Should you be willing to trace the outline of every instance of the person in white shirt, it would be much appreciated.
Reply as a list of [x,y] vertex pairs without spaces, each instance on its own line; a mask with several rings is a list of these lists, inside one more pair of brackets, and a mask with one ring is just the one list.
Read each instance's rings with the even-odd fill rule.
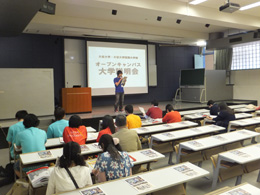
[[[85,162],[83,156],[81,156],[81,149],[79,144],[75,142],[69,142],[64,145],[63,151],[63,155],[58,159],[56,167],[55,167],[50,176],[47,189],[46,195],[50,195],[61,192],[73,190],[77,188],[82,188],[87,186],[92,185],[92,181],[89,168],[87,167]],[[70,172],[76,183],[76,185],[73,181],[69,174],[69,172]]]

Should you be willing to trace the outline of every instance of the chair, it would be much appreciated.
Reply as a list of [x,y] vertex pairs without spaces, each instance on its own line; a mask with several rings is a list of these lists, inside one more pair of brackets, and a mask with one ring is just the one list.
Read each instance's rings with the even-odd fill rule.
[[152,148],[158,152],[161,153],[169,153],[174,151],[172,146],[172,142],[162,143],[163,142],[153,141],[153,145]]
[[[220,168],[218,178],[220,183],[221,182],[227,180],[231,178],[236,177],[242,175],[243,175],[244,171],[243,172],[243,167],[240,165],[235,163],[225,162],[221,162],[221,166]],[[213,165],[213,169],[215,170],[217,165],[218,159],[218,154],[216,155],[211,156],[211,160]]]
[[205,160],[209,160],[212,155],[218,154],[225,151],[223,147],[224,146],[220,146],[218,147],[217,147],[205,150],[204,152],[204,156],[203,156]]
[[226,151],[235,149],[243,147],[242,142],[240,141],[238,142],[237,142],[225,145],[224,147]]
[[[203,157],[200,151],[199,152],[195,152],[188,150],[183,150],[181,151],[183,155],[180,156],[180,162],[186,162],[188,161],[192,163],[202,162],[203,161]],[[174,147],[175,149],[176,154],[180,153],[179,152],[179,145],[177,145]]]

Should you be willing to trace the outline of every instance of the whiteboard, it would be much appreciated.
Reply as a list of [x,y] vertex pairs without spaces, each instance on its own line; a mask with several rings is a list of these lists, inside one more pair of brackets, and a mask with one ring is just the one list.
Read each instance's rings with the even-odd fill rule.
[[41,69],[37,68],[33,69],[21,68],[0,68],[0,119],[8,119],[15,118],[16,111],[26,109],[29,113],[33,113],[39,116],[53,115],[54,109],[54,88],[53,73],[53,69]]

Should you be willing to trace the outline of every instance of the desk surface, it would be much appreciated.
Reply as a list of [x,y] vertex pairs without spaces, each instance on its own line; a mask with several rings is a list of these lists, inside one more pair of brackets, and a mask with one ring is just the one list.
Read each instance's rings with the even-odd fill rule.
[[210,111],[206,109],[196,109],[198,110],[193,110],[181,111],[179,112],[181,116],[193,114],[198,113],[207,113]]
[[253,118],[249,118],[240,120],[230,121],[229,125],[230,124],[232,126],[242,126],[242,127],[258,124],[260,124],[260,117],[257,117]]
[[258,195],[260,194],[260,189],[250,184],[243,184],[245,185],[240,185],[236,187],[234,187],[231,189],[225,192],[218,194],[221,195],[232,195],[230,194],[238,195],[243,194]]
[[246,147],[240,148],[233,150],[225,152],[219,154],[219,158],[220,157],[230,162],[236,162],[234,163],[244,164],[255,161],[260,159],[260,144],[254,144],[256,145],[251,145]]
[[253,112],[255,112],[255,109],[243,108],[238,108],[233,110],[235,111],[233,112],[240,113]]
[[[45,145],[46,148],[49,148],[61,146],[64,144],[63,138],[61,137],[59,138],[53,138],[47,139],[47,141]],[[85,142],[89,143],[87,142],[92,142],[96,140],[98,136],[98,133],[88,133],[87,137],[87,141]],[[20,149],[17,148],[15,144],[14,145],[15,150],[16,152],[20,152],[22,151],[21,147]]]
[[164,142],[174,140],[176,140],[188,137],[196,136],[198,135],[210,133],[218,131],[225,130],[225,129],[226,128],[215,125],[206,125],[208,126],[203,126],[187,129],[176,131],[164,133],[156,134],[152,135],[152,139]]
[[206,115],[209,115],[209,110],[208,112],[200,113],[191,114],[185,115],[184,116],[185,119],[189,119],[194,120],[201,119],[205,118]]
[[136,131],[138,135],[149,134],[153,134],[157,132],[168,131],[176,129],[188,128],[189,127],[198,126],[198,124],[190,121],[183,121],[181,122],[171,123],[167,124],[151,126],[143,127],[134,129],[130,129]]
[[142,120],[142,126],[147,126],[160,124],[164,123],[162,121],[162,118],[154,119],[149,118],[149,119]]
[[[20,154],[21,163],[24,165],[28,165],[38,163],[43,163],[49,161],[55,160],[56,158],[61,156],[63,153],[63,148],[55,148],[57,149],[45,150],[46,151],[50,151],[52,155],[50,157],[42,158],[38,155],[38,152],[34,152],[30,153]],[[81,154],[84,155],[93,154],[102,152],[102,149],[99,148],[97,143],[92,143],[94,144],[87,144],[83,146],[87,146],[88,150],[84,151],[83,149],[81,152]],[[43,151],[38,151],[41,152],[45,152]]]
[[227,143],[232,143],[237,141],[241,141],[247,139],[258,136],[260,135],[260,133],[255,132],[243,129],[244,130],[233,131],[235,132],[226,133],[209,137],[198,139],[180,143],[180,148],[183,148],[195,151],[199,151],[204,150],[210,148],[216,147],[222,145],[229,144]]
[[[91,189],[95,187],[99,187],[107,195],[122,195],[122,194],[126,195],[147,194],[164,189],[180,184],[188,182],[195,179],[203,177],[209,174],[209,172],[194,165],[188,162],[180,164],[171,166],[140,174],[123,178],[109,182],[99,184],[78,190],[72,191],[73,192],[61,193],[65,195],[70,195],[78,193],[83,190]],[[147,189],[147,188],[141,191],[142,192],[138,191],[125,181],[139,176],[150,184],[151,184],[151,187]]]
[[[234,120],[238,120],[247,118],[251,118],[254,116],[252,114],[246,113],[236,113],[235,116],[236,119]],[[214,121],[215,123],[214,118],[218,117],[215,115],[211,115],[210,117],[214,119],[212,120],[210,120],[206,118],[203,120],[207,123],[214,123]]]
[[244,104],[240,104],[238,105],[230,105],[229,108],[233,109],[244,108],[248,105]]
[[[160,159],[165,158],[165,155],[162,154],[152,149],[149,148],[147,149],[131,152],[128,152],[129,155],[133,157],[137,161],[133,161],[134,166],[135,165],[149,163]],[[92,171],[92,168],[90,164],[89,166]],[[89,161],[86,161],[88,165],[88,163]],[[89,160],[91,161],[93,160]]]

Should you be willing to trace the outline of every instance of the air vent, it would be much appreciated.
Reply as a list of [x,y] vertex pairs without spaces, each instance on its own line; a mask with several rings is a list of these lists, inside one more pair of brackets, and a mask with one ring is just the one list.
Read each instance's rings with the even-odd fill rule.
[[241,42],[242,41],[242,37],[239,37],[235,38],[229,39],[229,43]]

